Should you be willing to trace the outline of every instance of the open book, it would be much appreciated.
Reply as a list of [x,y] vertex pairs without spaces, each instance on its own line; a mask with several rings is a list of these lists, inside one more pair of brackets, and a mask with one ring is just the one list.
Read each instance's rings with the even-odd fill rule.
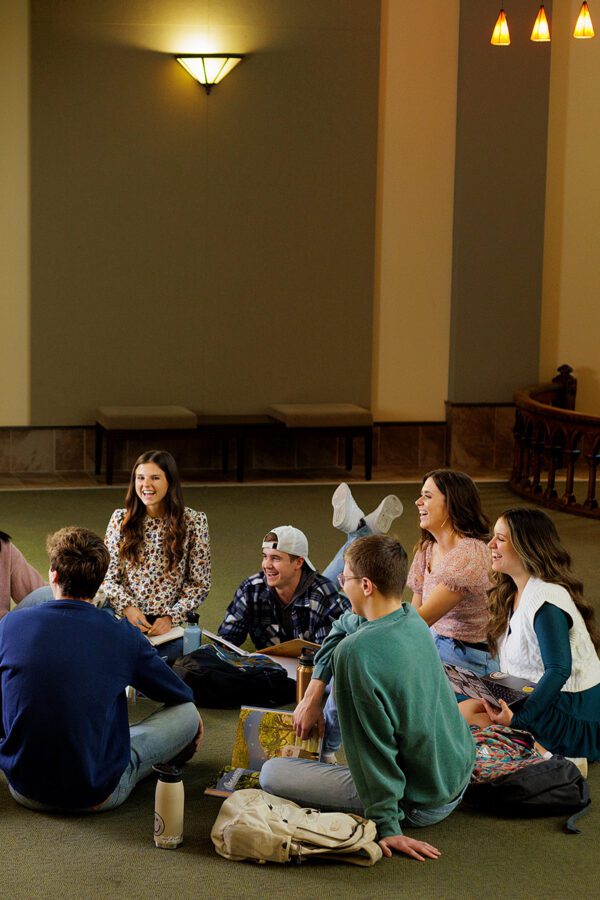
[[241,657],[267,656],[286,669],[289,678],[296,680],[298,658],[304,647],[318,650],[321,645],[299,638],[268,647],[259,651],[251,652],[243,649],[221,637],[203,628],[203,636]]
[[248,651],[228,641],[219,635],[214,634],[206,629],[202,629],[202,634],[211,640],[222,645],[241,656],[249,657],[258,654],[273,656],[299,657],[304,648],[310,648],[316,650],[320,649],[320,645],[316,643],[300,638],[296,638],[291,640],[270,646],[254,652]]
[[304,740],[296,736],[293,725],[293,712],[286,710],[275,710],[256,707],[243,706],[240,711],[240,715],[232,752],[231,765],[223,769],[212,784],[204,790],[206,794],[223,797],[241,788],[258,786],[258,774],[265,761],[274,757],[301,758],[316,760],[320,758],[322,739],[317,736]]
[[175,639],[183,637],[184,634],[184,630],[182,626],[173,626],[169,631],[163,634],[154,636],[145,635],[153,646],[157,646]]

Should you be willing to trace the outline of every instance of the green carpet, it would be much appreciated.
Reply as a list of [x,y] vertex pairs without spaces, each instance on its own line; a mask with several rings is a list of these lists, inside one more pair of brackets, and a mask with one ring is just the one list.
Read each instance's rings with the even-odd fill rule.
[[[368,899],[380,896],[469,900],[485,896],[502,900],[521,895],[552,900],[597,898],[597,837],[600,824],[600,764],[591,766],[589,784],[599,803],[581,821],[582,835],[568,837],[561,832],[562,818],[499,820],[462,807],[446,821],[418,833],[443,851],[440,861],[419,863],[398,857],[365,870],[339,864],[313,863],[299,867],[262,866],[225,861],[215,854],[208,836],[220,802],[203,796],[203,788],[229,756],[237,715],[235,711],[205,710],[206,739],[201,751],[185,769],[186,804],[185,843],[178,851],[155,850],[152,839],[154,786],[151,780],[140,785],[122,808],[96,817],[58,817],[32,813],[17,806],[0,784],[0,838],[5,858],[2,895],[11,898],[146,898],[150,896],[225,898],[311,896],[346,897],[351,893]],[[213,551],[214,586],[201,614],[206,627],[215,629],[238,581],[258,568],[261,537],[273,526],[292,522],[308,533],[312,561],[322,568],[338,547],[340,534],[331,527],[330,486],[218,486],[186,488],[186,503],[208,513]],[[43,573],[47,568],[43,545],[45,534],[65,524],[81,524],[103,533],[112,509],[122,504],[123,489],[0,492],[0,529],[10,532],[16,543]],[[600,523],[556,512],[553,516],[598,612]],[[419,533],[413,503],[418,491],[417,485],[376,485],[353,486],[358,503],[369,512],[388,489],[398,494],[405,504],[405,513],[392,530],[410,551]],[[483,505],[492,519],[509,505],[522,504],[503,485],[482,484]]]

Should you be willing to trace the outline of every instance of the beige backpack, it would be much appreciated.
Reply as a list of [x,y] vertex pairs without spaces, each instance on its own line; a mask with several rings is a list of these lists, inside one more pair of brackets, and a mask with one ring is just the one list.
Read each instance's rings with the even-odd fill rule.
[[313,809],[303,809],[294,803],[256,789],[246,789],[235,792],[225,800],[211,831],[211,837],[218,853],[228,859],[237,860],[253,859],[262,863],[269,861],[284,863],[292,861],[300,862],[315,857],[372,867],[383,855],[377,842],[376,827],[373,822],[353,814],[339,813],[323,813]]

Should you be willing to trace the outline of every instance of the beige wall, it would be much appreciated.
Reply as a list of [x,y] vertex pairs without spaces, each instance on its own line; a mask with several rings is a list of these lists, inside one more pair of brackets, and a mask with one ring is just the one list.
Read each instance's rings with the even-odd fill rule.
[[0,330],[1,338],[0,361],[0,424],[24,425],[29,422],[29,105],[29,6],[22,0],[0,0],[0,287]]
[[[32,420],[35,425],[91,423],[97,404],[178,403],[208,412],[258,412],[277,401],[370,401],[379,36],[379,5],[373,0],[219,0],[172,0],[158,4],[149,0],[61,0],[60,5],[32,0]],[[171,52],[223,47],[249,56],[209,97],[172,59]],[[48,366],[49,346],[58,362]]]
[[547,380],[554,375],[556,367],[565,362],[573,366],[579,380],[577,406],[579,410],[600,416],[600,269],[598,263],[600,248],[600,170],[598,163],[600,148],[600,105],[598,101],[598,86],[600,82],[600,7],[592,4],[591,11],[596,32],[595,40],[575,41],[571,35],[580,5],[579,0],[554,0],[545,245],[540,380]]
[[383,0],[377,234],[374,328],[373,410],[377,420],[404,421],[444,420],[448,385],[456,103],[459,0],[431,0],[426,6],[395,0]]

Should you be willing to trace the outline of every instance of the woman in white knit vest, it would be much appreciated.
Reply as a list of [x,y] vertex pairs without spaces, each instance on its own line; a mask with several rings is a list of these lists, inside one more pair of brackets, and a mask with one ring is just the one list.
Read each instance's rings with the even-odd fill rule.
[[464,716],[473,724],[485,725],[491,722],[529,731],[546,750],[569,757],[600,759],[600,661],[597,653],[600,642],[593,609],[583,597],[583,584],[571,573],[571,556],[561,544],[554,523],[546,513],[539,509],[513,508],[504,512],[496,523],[489,546],[492,554],[492,588],[490,592],[490,622],[488,638],[491,648],[497,648],[501,671],[539,683],[515,714],[502,702],[501,713],[476,701],[465,701],[461,706]]

